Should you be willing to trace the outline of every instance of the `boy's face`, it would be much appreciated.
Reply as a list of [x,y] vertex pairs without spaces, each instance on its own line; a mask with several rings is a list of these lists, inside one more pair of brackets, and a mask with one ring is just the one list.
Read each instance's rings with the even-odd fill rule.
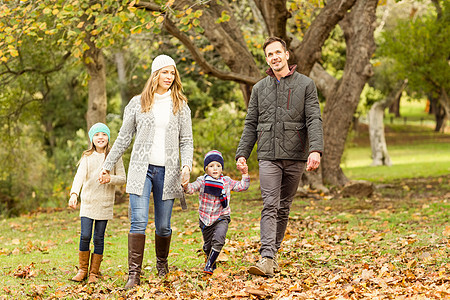
[[212,161],[207,165],[206,170],[207,175],[208,175],[216,179],[218,179],[222,173],[222,166],[219,162],[215,161]]

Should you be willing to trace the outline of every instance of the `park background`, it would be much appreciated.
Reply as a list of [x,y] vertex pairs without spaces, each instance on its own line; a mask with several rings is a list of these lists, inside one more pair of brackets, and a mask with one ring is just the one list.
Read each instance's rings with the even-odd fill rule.
[[[444,298],[449,296],[449,183],[450,159],[449,110],[450,4],[446,1],[386,1],[364,0],[328,1],[256,1],[66,1],[41,0],[37,1],[3,1],[0,12],[0,126],[0,206],[1,224],[0,251],[2,298],[191,298],[280,298],[323,299],[350,298]],[[78,212],[66,209],[69,191],[80,155],[88,146],[87,129],[98,120],[109,124],[114,142],[120,127],[123,109],[133,95],[139,94],[149,76],[152,59],[163,52],[176,60],[192,112],[195,154],[191,181],[201,174],[204,153],[212,149],[219,149],[225,156],[225,173],[234,177],[240,176],[234,167],[234,152],[242,132],[251,86],[266,74],[262,44],[268,35],[280,36],[288,41],[292,64],[297,64],[299,71],[313,78],[318,88],[324,120],[325,153],[321,170],[304,177],[292,209],[290,227],[281,259],[285,270],[269,281],[247,275],[245,270],[257,257],[259,237],[259,213],[261,206],[256,155],[252,155],[249,162],[252,184],[249,193],[233,194],[233,219],[228,237],[228,247],[221,258],[222,268],[212,278],[204,278],[200,272],[203,259],[200,254],[201,238],[196,219],[196,197],[188,197],[189,208],[187,212],[175,208],[173,224],[177,234],[170,256],[172,275],[161,281],[154,276],[152,240],[147,247],[145,282],[142,287],[127,293],[121,290],[126,274],[127,197],[122,186],[118,192],[115,219],[108,225],[103,282],[97,286],[77,285],[66,281],[76,269],[79,228]],[[345,192],[345,186],[358,180],[369,182],[370,193],[364,195]],[[127,168],[130,150],[123,157]]]

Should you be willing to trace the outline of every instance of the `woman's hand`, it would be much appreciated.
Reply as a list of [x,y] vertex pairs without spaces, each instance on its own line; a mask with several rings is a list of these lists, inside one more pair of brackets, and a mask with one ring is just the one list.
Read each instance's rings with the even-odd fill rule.
[[70,208],[75,209],[76,209],[77,203],[77,198],[78,196],[74,193],[72,193],[69,200],[68,205]]
[[181,174],[181,183],[183,187],[187,185],[189,181],[190,177],[190,171],[189,167],[185,165],[186,166],[183,166]]
[[99,175],[99,176],[98,180],[100,184],[105,184],[110,182],[111,181],[111,177],[109,173],[110,172],[106,170],[102,170],[102,171]]

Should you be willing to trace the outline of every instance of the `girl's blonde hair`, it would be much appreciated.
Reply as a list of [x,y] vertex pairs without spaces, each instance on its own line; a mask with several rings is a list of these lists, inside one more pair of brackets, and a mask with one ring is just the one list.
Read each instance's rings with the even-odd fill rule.
[[[96,148],[93,142],[91,140],[90,147],[88,150],[83,151],[81,158],[82,158],[85,156],[90,156],[95,150],[96,152]],[[108,142],[105,148],[105,160],[108,155],[110,151],[110,147],[109,140],[108,138]],[[78,161],[77,165],[79,165],[81,161],[82,160]]]
[[[141,94],[141,108],[142,112],[149,112],[154,102],[154,94],[158,86],[159,79],[161,68],[151,74],[150,78],[147,81],[143,90]],[[176,67],[174,67],[175,73],[175,77],[173,82],[170,88],[173,105],[173,114],[175,115],[182,107],[183,103],[187,103],[187,97],[183,93],[183,89],[179,73]]]

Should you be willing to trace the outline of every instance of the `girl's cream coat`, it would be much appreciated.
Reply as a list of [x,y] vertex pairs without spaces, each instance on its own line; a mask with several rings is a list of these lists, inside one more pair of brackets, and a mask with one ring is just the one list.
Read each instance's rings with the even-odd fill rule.
[[80,196],[81,200],[80,213],[80,217],[87,217],[96,220],[109,220],[113,218],[113,208],[115,197],[115,186],[125,184],[126,180],[125,171],[121,157],[111,171],[111,181],[107,184],[100,184],[98,179],[105,157],[105,153],[99,153],[94,151],[91,155],[83,156],[81,160],[73,182],[70,194],[74,193]]

